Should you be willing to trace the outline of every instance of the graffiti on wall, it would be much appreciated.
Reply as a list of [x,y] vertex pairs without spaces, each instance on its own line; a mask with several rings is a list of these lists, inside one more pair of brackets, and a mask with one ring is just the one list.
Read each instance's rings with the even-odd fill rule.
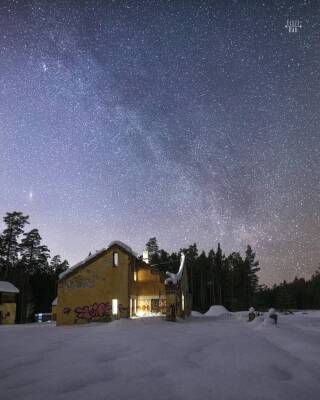
[[61,287],[67,289],[89,288],[90,288],[94,287],[96,282],[99,278],[98,274],[96,273],[92,273],[89,278],[85,278],[81,276],[77,276],[72,279],[68,279],[64,282],[61,283]]
[[89,305],[76,307],[74,310],[77,316],[77,318],[82,319],[90,319],[98,317],[103,318],[101,317],[110,316],[111,314],[112,308],[110,304],[108,303],[94,303],[93,305],[87,306]]
[[[91,305],[79,306],[74,309],[74,311],[76,314],[77,318],[82,319],[90,320],[95,319],[100,319],[106,317],[111,317],[112,313],[112,307],[110,303],[95,303]],[[127,308],[123,307],[121,303],[119,306],[119,313],[121,314],[126,312]]]
[[71,312],[71,308],[67,307],[64,307],[63,310],[63,314],[69,314]]
[[137,312],[142,313],[148,314],[149,313],[165,313],[166,307],[166,303],[164,299],[155,298],[153,299],[142,299],[144,300],[139,299],[138,302],[137,308]]

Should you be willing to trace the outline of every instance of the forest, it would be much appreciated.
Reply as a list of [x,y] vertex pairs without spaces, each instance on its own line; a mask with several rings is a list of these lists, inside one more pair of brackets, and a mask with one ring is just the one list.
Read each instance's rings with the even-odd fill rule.
[[156,236],[147,241],[146,247],[149,252],[152,264],[164,272],[168,270],[176,273],[179,263],[179,254],[182,250],[186,255],[189,283],[192,294],[193,310],[199,311],[203,313],[207,311],[211,305],[223,305],[231,311],[246,310],[252,306],[259,310],[264,311],[271,307],[281,310],[306,309],[320,309],[320,267],[309,280],[296,277],[293,282],[289,283],[285,281],[280,284],[276,284],[271,287],[259,284],[259,278],[258,273],[260,268],[254,252],[249,244],[246,249],[243,256],[238,252],[234,252],[228,255],[224,254],[219,242],[216,249],[211,249],[207,254],[203,251],[199,252],[196,243],[171,254],[164,250],[159,248]]
[[[274,307],[280,310],[305,309],[320,308],[320,271],[319,267],[310,279],[296,278],[290,283],[284,282],[270,288],[264,285],[260,285],[258,273],[260,269],[255,253],[249,244],[243,256],[238,252],[234,252],[228,255],[224,254],[219,242],[216,249],[212,249],[208,252],[199,251],[196,243],[171,254],[159,247],[156,237],[152,237],[146,244],[150,259],[150,264],[164,273],[168,271],[177,272],[182,251],[186,254],[186,258],[190,290],[192,294],[193,309],[205,313],[211,305],[220,304],[232,311],[245,310],[252,306],[260,310],[264,310],[270,307]],[[13,283],[21,291],[17,297],[17,322],[22,323],[32,321],[36,312],[51,312],[51,303],[57,293],[57,284],[59,275],[69,267],[67,260],[62,260],[59,255],[50,256],[50,249],[43,243],[38,229],[26,230],[29,223],[29,217],[21,212],[7,212],[3,219],[4,229],[0,234],[0,279]]]
[[57,293],[57,283],[59,274],[68,268],[68,262],[65,260],[62,261],[60,255],[55,255],[50,258],[50,251],[46,245],[42,244],[42,239],[38,229],[25,230],[29,223],[29,216],[23,215],[23,213],[14,211],[6,214],[3,219],[5,226],[3,231],[0,235],[0,280],[8,281],[12,283],[21,291],[17,297],[17,304],[16,323],[22,323],[32,321],[35,313],[51,311],[51,304]]

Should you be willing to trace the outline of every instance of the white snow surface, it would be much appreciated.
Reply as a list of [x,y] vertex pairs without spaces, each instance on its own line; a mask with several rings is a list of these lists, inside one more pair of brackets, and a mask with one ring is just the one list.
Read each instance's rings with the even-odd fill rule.
[[207,312],[206,311],[205,316],[210,317],[220,317],[226,315],[234,315],[228,311],[224,306],[220,305],[213,305],[215,306],[211,306]]
[[15,287],[12,283],[5,281],[0,281],[0,292],[11,293],[19,293],[19,289]]
[[205,316],[205,315],[197,311],[192,311],[191,315],[194,317],[201,317]]
[[265,325],[258,321],[258,325],[238,319],[200,318],[191,318],[174,323],[158,318],[134,319],[122,319],[110,323],[59,327],[52,324],[39,324],[0,326],[0,400],[107,400],[193,400],[197,399],[244,400],[318,400],[320,391],[320,311],[306,314],[280,315],[278,325]]

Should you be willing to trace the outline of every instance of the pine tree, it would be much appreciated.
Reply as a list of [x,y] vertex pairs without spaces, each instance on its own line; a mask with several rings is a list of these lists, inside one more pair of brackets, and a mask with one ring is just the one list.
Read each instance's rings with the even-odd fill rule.
[[216,304],[215,287],[215,282],[214,265],[215,255],[214,250],[210,249],[208,256],[208,261],[209,267],[207,284],[209,292],[208,307],[208,309],[211,305]]
[[156,237],[153,237],[149,239],[145,247],[149,254],[150,262],[153,264],[155,264],[159,262],[159,248]]
[[184,248],[180,249],[180,253],[182,252],[185,254],[186,258],[186,264],[187,272],[189,283],[189,287],[193,297],[192,296],[193,302],[196,298],[196,296],[194,293],[194,278],[193,274],[194,268],[198,255],[198,251],[196,243],[193,243],[195,244],[189,246],[188,248]]
[[251,304],[254,304],[254,296],[257,291],[258,287],[258,279],[257,272],[260,270],[258,261],[255,261],[255,254],[252,249],[250,245],[248,245],[247,248],[245,255],[245,261],[244,261],[247,274],[247,284],[248,306]]
[[278,288],[278,293],[276,299],[276,307],[282,310],[294,309],[296,306],[295,300],[290,292],[289,286],[287,284],[285,280]]
[[220,243],[218,243],[218,247],[214,258],[214,268],[213,268],[215,280],[214,278],[215,287],[214,291],[215,289],[217,303],[221,305],[222,303],[222,269],[223,257],[221,248]]
[[21,263],[26,270],[31,274],[37,271],[43,271],[48,268],[47,261],[49,257],[49,250],[46,245],[41,245],[41,241],[42,239],[37,229],[33,229],[29,232],[23,234],[24,237],[21,241],[21,246],[20,244],[21,252]]
[[30,222],[28,222],[29,216],[24,215],[20,212],[15,211],[11,213],[7,213],[3,219],[6,225],[6,227],[3,232],[1,236],[0,251],[0,257],[1,267],[4,279],[8,279],[10,269],[14,267],[18,260],[20,247],[18,240],[23,231],[24,226]]
[[60,274],[68,269],[69,265],[66,259],[62,263],[60,255],[56,255],[51,259],[50,263],[50,267],[51,273],[52,273],[56,276],[57,280]]
[[199,278],[199,283],[197,286],[199,293],[199,298],[198,302],[199,304],[199,308],[201,312],[205,312],[208,307],[207,291],[207,287],[208,275],[207,277],[208,269],[208,259],[204,251],[202,251],[199,257],[198,257],[196,265]]

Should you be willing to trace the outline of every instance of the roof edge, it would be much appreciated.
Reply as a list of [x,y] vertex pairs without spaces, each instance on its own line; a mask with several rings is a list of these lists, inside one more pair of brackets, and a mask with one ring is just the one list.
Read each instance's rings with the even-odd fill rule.
[[64,279],[66,278],[71,274],[79,269],[79,268],[87,266],[89,264],[97,258],[106,253],[110,248],[114,246],[118,246],[120,248],[129,255],[134,257],[136,258],[139,256],[131,249],[132,248],[121,241],[116,240],[109,243],[108,247],[95,252],[95,253],[90,255],[83,260],[74,265],[63,272],[59,275],[59,281]]

